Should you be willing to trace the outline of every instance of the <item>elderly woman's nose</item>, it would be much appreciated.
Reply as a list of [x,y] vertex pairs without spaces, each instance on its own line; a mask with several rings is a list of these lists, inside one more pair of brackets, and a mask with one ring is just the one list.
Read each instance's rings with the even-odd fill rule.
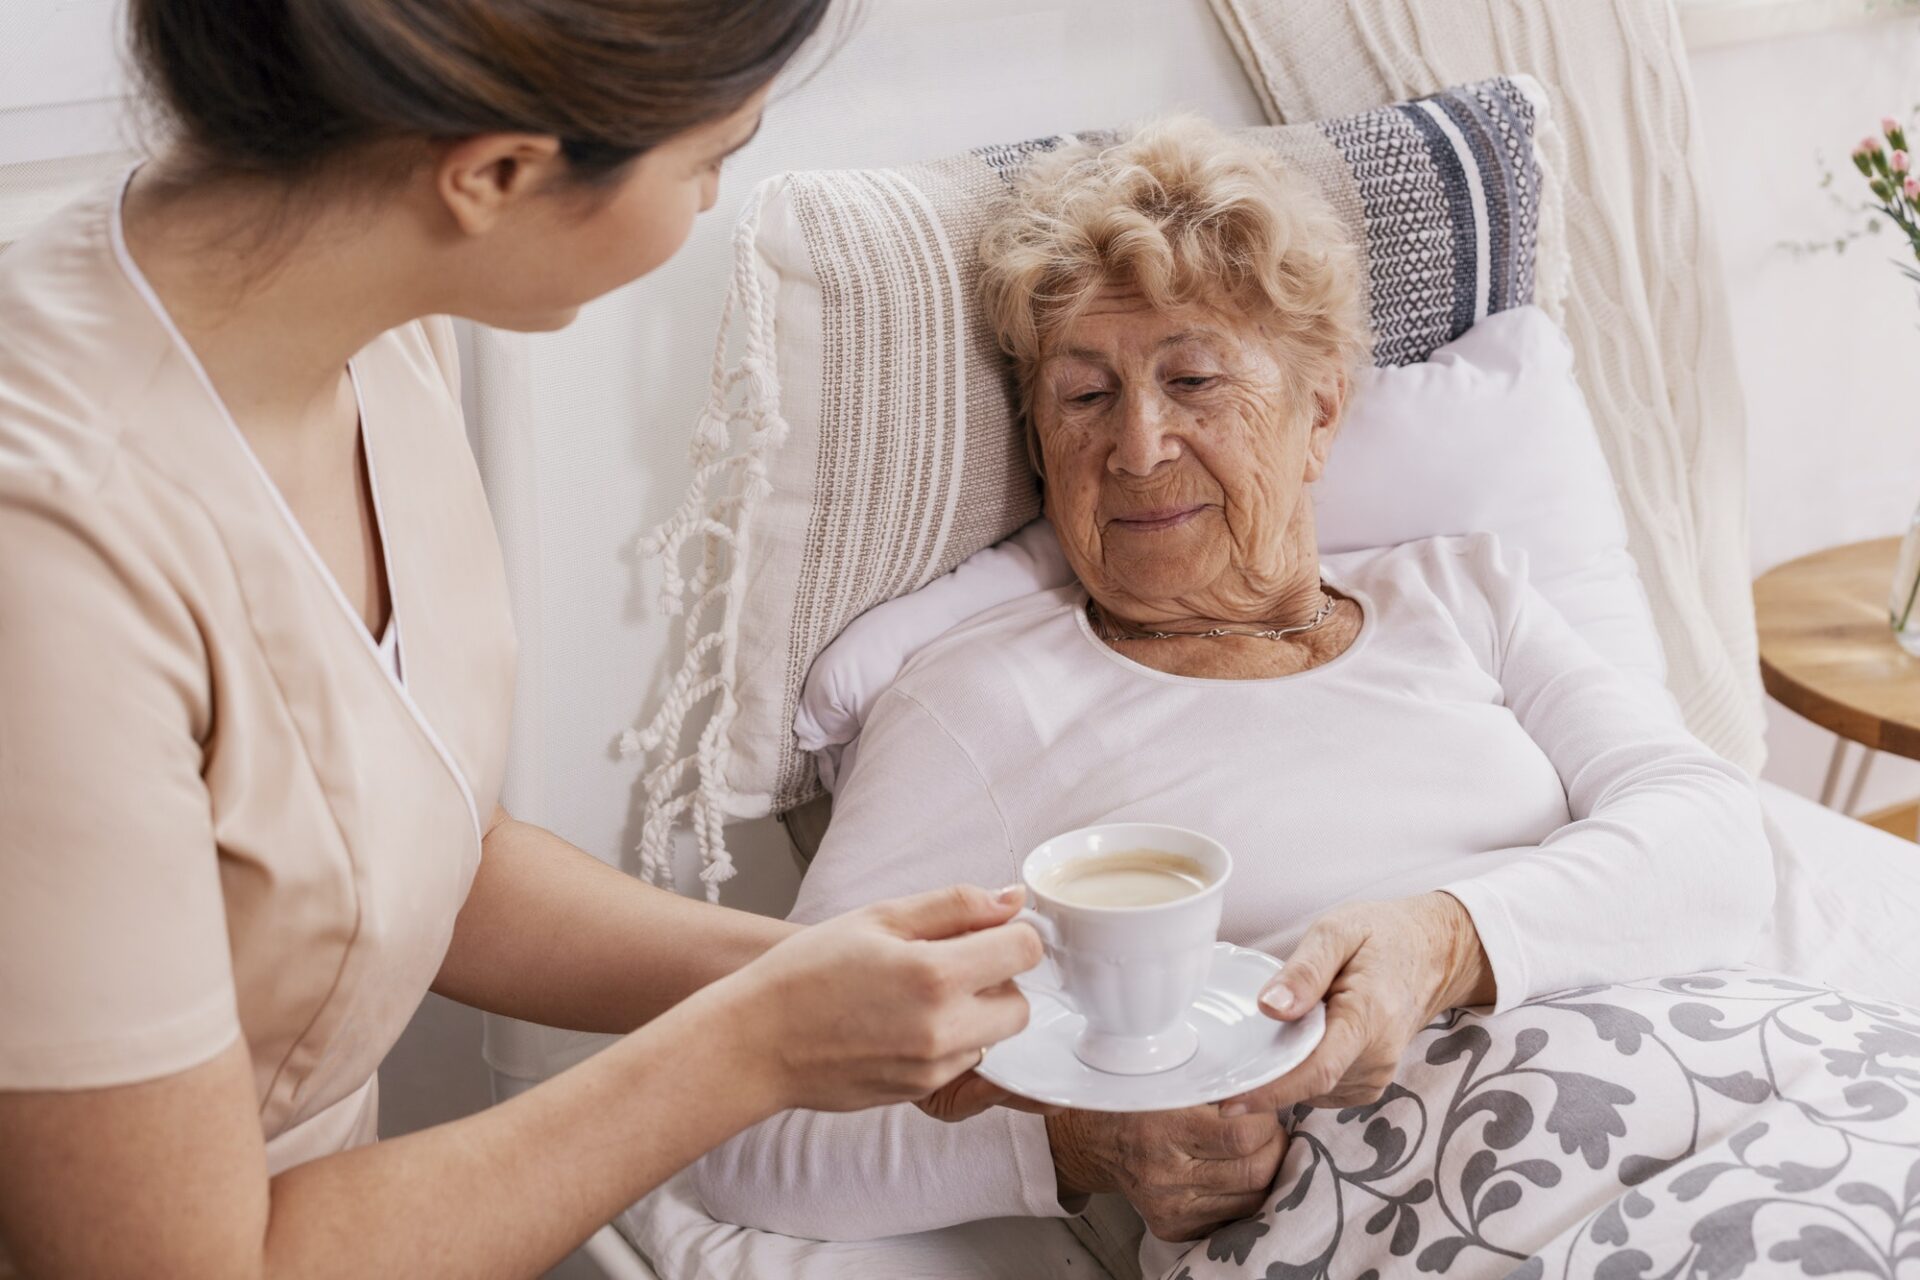
[[1172,424],[1160,397],[1130,392],[1122,398],[1116,439],[1109,457],[1109,469],[1120,473],[1146,475],[1162,464],[1177,457],[1181,449],[1180,441],[1171,431]]

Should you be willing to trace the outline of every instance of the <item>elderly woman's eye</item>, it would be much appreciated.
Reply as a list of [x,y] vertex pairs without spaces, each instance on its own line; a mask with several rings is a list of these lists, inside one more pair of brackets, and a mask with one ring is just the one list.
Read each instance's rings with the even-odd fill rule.
[[1090,405],[1105,397],[1107,393],[1104,389],[1091,389],[1075,393],[1069,394],[1066,399],[1069,404],[1081,406]]
[[1216,379],[1211,375],[1184,375],[1171,380],[1175,385],[1187,389],[1199,389],[1209,385]]

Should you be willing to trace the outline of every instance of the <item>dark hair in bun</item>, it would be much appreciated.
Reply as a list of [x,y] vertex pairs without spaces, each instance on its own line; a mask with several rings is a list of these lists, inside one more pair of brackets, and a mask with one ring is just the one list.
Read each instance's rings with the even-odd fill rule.
[[522,132],[555,136],[579,179],[605,177],[665,138],[730,114],[773,78],[821,23],[830,0],[130,0],[133,55],[142,76],[198,167],[224,173],[298,177],[366,144],[406,138],[451,139],[491,132]]

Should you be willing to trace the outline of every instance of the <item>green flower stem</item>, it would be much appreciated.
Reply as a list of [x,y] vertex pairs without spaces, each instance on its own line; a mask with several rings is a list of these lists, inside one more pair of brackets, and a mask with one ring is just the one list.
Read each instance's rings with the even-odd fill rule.
[[1907,601],[1894,628],[1897,634],[1904,634],[1915,605],[1916,597],[1920,597],[1920,566],[1917,566],[1914,581],[1910,589]]
[[1876,204],[1868,204],[1864,207],[1870,212],[1885,216],[1908,240],[1916,258],[1920,260],[1920,206],[1916,206],[1915,212],[1909,213],[1904,195],[1895,194],[1897,198]]

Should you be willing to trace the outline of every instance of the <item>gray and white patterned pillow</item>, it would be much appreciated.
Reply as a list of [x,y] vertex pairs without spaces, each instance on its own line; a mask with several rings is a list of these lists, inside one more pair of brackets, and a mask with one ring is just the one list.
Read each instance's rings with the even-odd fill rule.
[[[811,662],[856,615],[921,586],[1035,518],[1040,502],[1015,422],[1008,367],[977,304],[979,238],[1009,201],[1014,179],[1031,157],[1066,142],[1055,136],[892,169],[796,172],[769,179],[750,200],[737,235],[732,320],[739,361],[716,374],[714,399],[696,432],[694,490],[654,543],[667,562],[668,607],[688,612],[687,661],[653,721],[625,745],[651,754],[642,866],[664,870],[670,825],[689,814],[707,854],[710,885],[730,875],[719,832],[724,820],[784,812],[820,793],[814,764],[791,732],[799,697]],[[1376,363],[1416,363],[1490,313],[1536,301],[1554,311],[1560,298],[1536,285],[1536,263],[1563,259],[1562,229],[1543,217],[1543,172],[1535,143],[1547,97],[1522,76],[1482,82],[1332,121],[1245,130],[1316,184],[1360,248]],[[687,543],[699,547],[698,566],[680,564]]]
[[1267,1209],[1192,1247],[1168,1273],[1171,1280],[1293,1280],[1435,1274],[1457,1280],[1497,1277],[1617,1280],[1849,1275],[1895,1278],[1920,1274],[1920,1012],[1749,968],[1558,993],[1494,1017],[1452,1013],[1417,1038],[1386,1096],[1367,1107],[1296,1112],[1291,1144]]

